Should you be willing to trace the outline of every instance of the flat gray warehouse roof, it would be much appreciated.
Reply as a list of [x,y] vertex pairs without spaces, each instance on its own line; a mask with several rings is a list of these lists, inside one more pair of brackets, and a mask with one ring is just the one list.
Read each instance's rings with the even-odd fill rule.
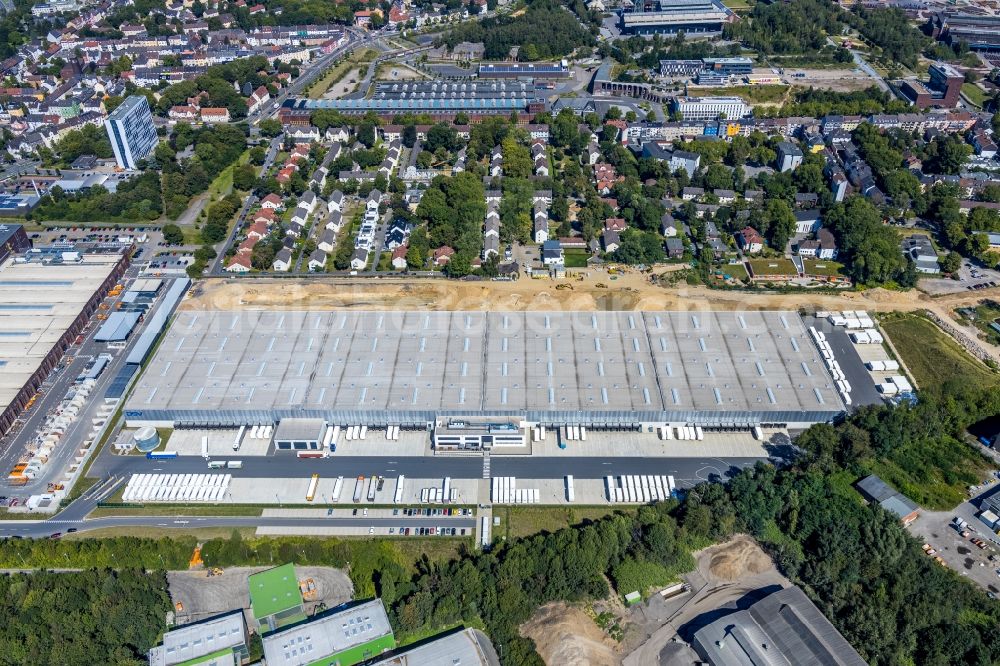
[[180,313],[126,404],[129,421],[175,421],[193,424],[253,424],[290,416],[323,418],[336,423],[413,423],[432,420],[437,415],[512,415],[532,420],[581,423],[621,423],[685,420],[713,425],[771,422],[806,423],[828,420],[845,410],[833,381],[798,315],[792,312],[405,312],[212,311]]

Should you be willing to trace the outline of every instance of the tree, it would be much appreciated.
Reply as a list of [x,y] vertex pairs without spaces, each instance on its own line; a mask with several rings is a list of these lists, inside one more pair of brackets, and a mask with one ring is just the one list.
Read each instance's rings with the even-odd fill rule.
[[245,192],[251,190],[255,187],[257,180],[257,171],[255,167],[249,164],[243,164],[234,168],[233,173],[233,186],[237,189]]
[[179,226],[175,224],[169,223],[163,226],[162,230],[164,241],[169,245],[182,245],[184,241],[184,237],[183,232]]
[[369,148],[374,146],[376,139],[375,124],[370,121],[364,121],[358,127],[357,140]]
[[282,131],[282,124],[276,119],[269,118],[262,120],[258,123],[258,127],[262,135],[271,138],[278,136]]
[[456,149],[458,145],[458,139],[457,130],[449,124],[443,123],[437,123],[428,130],[424,148],[429,151],[434,152],[443,149],[449,152]]
[[649,265],[663,261],[666,257],[662,238],[656,232],[627,228],[620,235],[620,245],[611,255],[613,260],[629,264],[642,264]]
[[778,251],[783,251],[796,229],[796,219],[791,207],[785,199],[768,199],[763,207],[754,211],[751,216],[754,225],[767,240],[770,247]]
[[960,268],[962,261],[961,255],[952,249],[941,262],[941,268],[944,273],[956,273]]
[[408,148],[413,148],[417,140],[417,131],[415,125],[409,124],[404,127],[402,135],[402,144]]
[[894,230],[882,224],[881,216],[877,208],[866,198],[855,195],[836,205],[827,212],[825,221],[837,238],[839,249],[848,266],[847,271],[852,278],[863,284],[878,284],[887,282],[899,276],[907,267],[900,252],[898,237]]

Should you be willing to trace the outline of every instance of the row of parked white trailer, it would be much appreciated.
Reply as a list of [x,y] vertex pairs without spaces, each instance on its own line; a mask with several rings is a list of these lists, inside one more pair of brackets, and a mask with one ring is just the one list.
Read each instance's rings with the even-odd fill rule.
[[399,439],[399,435],[400,427],[398,426],[391,425],[386,427],[386,439],[391,441],[395,441]]
[[898,360],[886,359],[884,360],[874,360],[866,362],[866,366],[869,370],[876,371],[898,371],[900,367]]
[[827,340],[825,333],[819,331],[814,327],[810,325],[809,330],[810,334],[821,353],[822,357],[834,380],[838,391],[841,395],[846,405],[850,406],[852,402],[851,394],[852,388],[838,361],[834,358],[834,354],[831,346]]
[[[33,441],[25,449],[30,455],[23,470],[13,475],[16,481],[36,478],[40,474],[43,467],[48,464],[50,457],[70,426],[78,417],[96,383],[94,379],[88,379],[71,388],[53,414],[49,415]],[[93,431],[90,436],[91,440],[108,419],[112,406],[104,406],[92,420]]]
[[458,492],[456,488],[446,487],[427,487],[421,489],[421,503],[456,503],[458,500]]
[[617,483],[614,476],[608,475],[606,479],[606,490],[608,501],[612,503],[644,503],[665,500],[676,496],[676,488],[673,475],[619,475]]
[[565,426],[564,431],[564,439],[571,441],[586,441],[587,438],[586,427],[580,426]]
[[875,327],[874,322],[866,311],[855,310],[857,311],[829,312],[817,312],[817,318],[826,319],[830,324],[840,327],[844,327],[850,330],[871,329]]
[[894,396],[901,393],[908,393],[913,391],[912,385],[904,376],[898,375],[887,377],[885,382],[876,384],[876,390],[881,394],[888,397]]
[[704,440],[704,432],[702,426],[675,425],[664,425],[662,426],[657,426],[657,434],[659,439],[664,440],[695,440],[699,441]]
[[124,502],[218,502],[223,500],[227,494],[232,477],[230,474],[135,474],[130,479],[123,493],[122,498]]
[[347,441],[362,440],[366,439],[368,427],[367,425],[348,425],[346,428],[346,437]]
[[532,441],[536,442],[540,441],[544,441],[546,438],[546,426],[537,425],[532,428]]
[[865,330],[851,332],[849,335],[851,340],[856,344],[878,344],[880,345],[884,343],[884,339],[881,333],[875,329],[863,329]]
[[[274,428],[273,424],[256,424],[251,426],[244,425],[240,427],[234,439],[232,447],[233,451],[238,451],[244,440],[253,440],[270,441],[273,434]],[[203,446],[203,456],[207,456],[207,440]]]
[[535,504],[540,502],[540,491],[537,489],[517,488],[516,477],[493,477],[491,480],[491,501],[495,504]]

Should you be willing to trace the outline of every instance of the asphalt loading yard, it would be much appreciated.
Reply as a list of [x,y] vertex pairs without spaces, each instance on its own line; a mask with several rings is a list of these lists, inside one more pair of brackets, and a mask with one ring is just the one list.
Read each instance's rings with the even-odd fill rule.
[[[248,577],[266,569],[270,567],[232,567],[224,570],[221,575],[210,575],[206,569],[167,572],[171,599],[175,604],[180,603],[182,609],[177,611],[179,615],[186,615],[190,621],[196,621],[237,608],[250,608]],[[321,602],[330,609],[352,599],[353,587],[348,576],[341,570],[327,567],[297,566],[296,572],[300,580],[312,579],[316,590],[314,600],[306,603],[306,611],[311,613],[313,608]]]

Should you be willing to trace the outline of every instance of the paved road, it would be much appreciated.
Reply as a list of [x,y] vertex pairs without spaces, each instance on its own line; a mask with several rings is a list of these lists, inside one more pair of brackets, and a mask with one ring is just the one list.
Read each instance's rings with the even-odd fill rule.
[[46,538],[57,532],[65,533],[69,528],[81,532],[110,528],[135,527],[156,527],[164,529],[184,529],[218,527],[269,527],[328,528],[333,527],[374,528],[407,527],[414,528],[443,526],[470,529],[475,528],[475,518],[439,516],[412,517],[396,516],[384,518],[366,517],[334,517],[300,518],[249,516],[214,517],[182,516],[126,516],[98,518],[81,521],[68,521],[60,518],[46,521],[12,521],[0,522],[0,539],[15,536],[26,538]]
[[[257,197],[251,193],[245,200],[236,222],[225,241],[216,247],[217,255],[208,270],[208,275],[223,275],[223,261],[228,250],[235,241],[236,237],[245,225],[247,216],[253,205],[257,202]],[[263,164],[257,174],[265,174],[273,163],[283,143],[283,134],[272,139],[268,147]]]
[[[724,478],[731,469],[753,465],[761,458],[727,458],[695,457],[689,458],[572,456],[562,457],[512,456],[491,455],[491,476],[512,476],[531,479],[557,479],[569,474],[581,479],[601,479],[608,475],[629,474],[673,474],[680,485],[689,487],[714,475]],[[405,476],[409,478],[429,479],[446,477],[472,479],[482,478],[483,460],[481,456],[429,456],[411,457],[387,455],[364,457],[343,457],[336,455],[323,459],[299,459],[286,453],[272,456],[232,457],[243,461],[243,468],[225,471],[237,478],[296,478],[318,473],[324,476]],[[137,473],[207,473],[206,461],[198,456],[184,456],[169,460],[149,460],[140,456],[102,455],[91,467],[91,474],[105,478],[124,477]]]
[[882,77],[863,57],[858,51],[850,50],[856,64],[861,70],[874,79],[876,83],[883,91],[891,93],[891,89]]

